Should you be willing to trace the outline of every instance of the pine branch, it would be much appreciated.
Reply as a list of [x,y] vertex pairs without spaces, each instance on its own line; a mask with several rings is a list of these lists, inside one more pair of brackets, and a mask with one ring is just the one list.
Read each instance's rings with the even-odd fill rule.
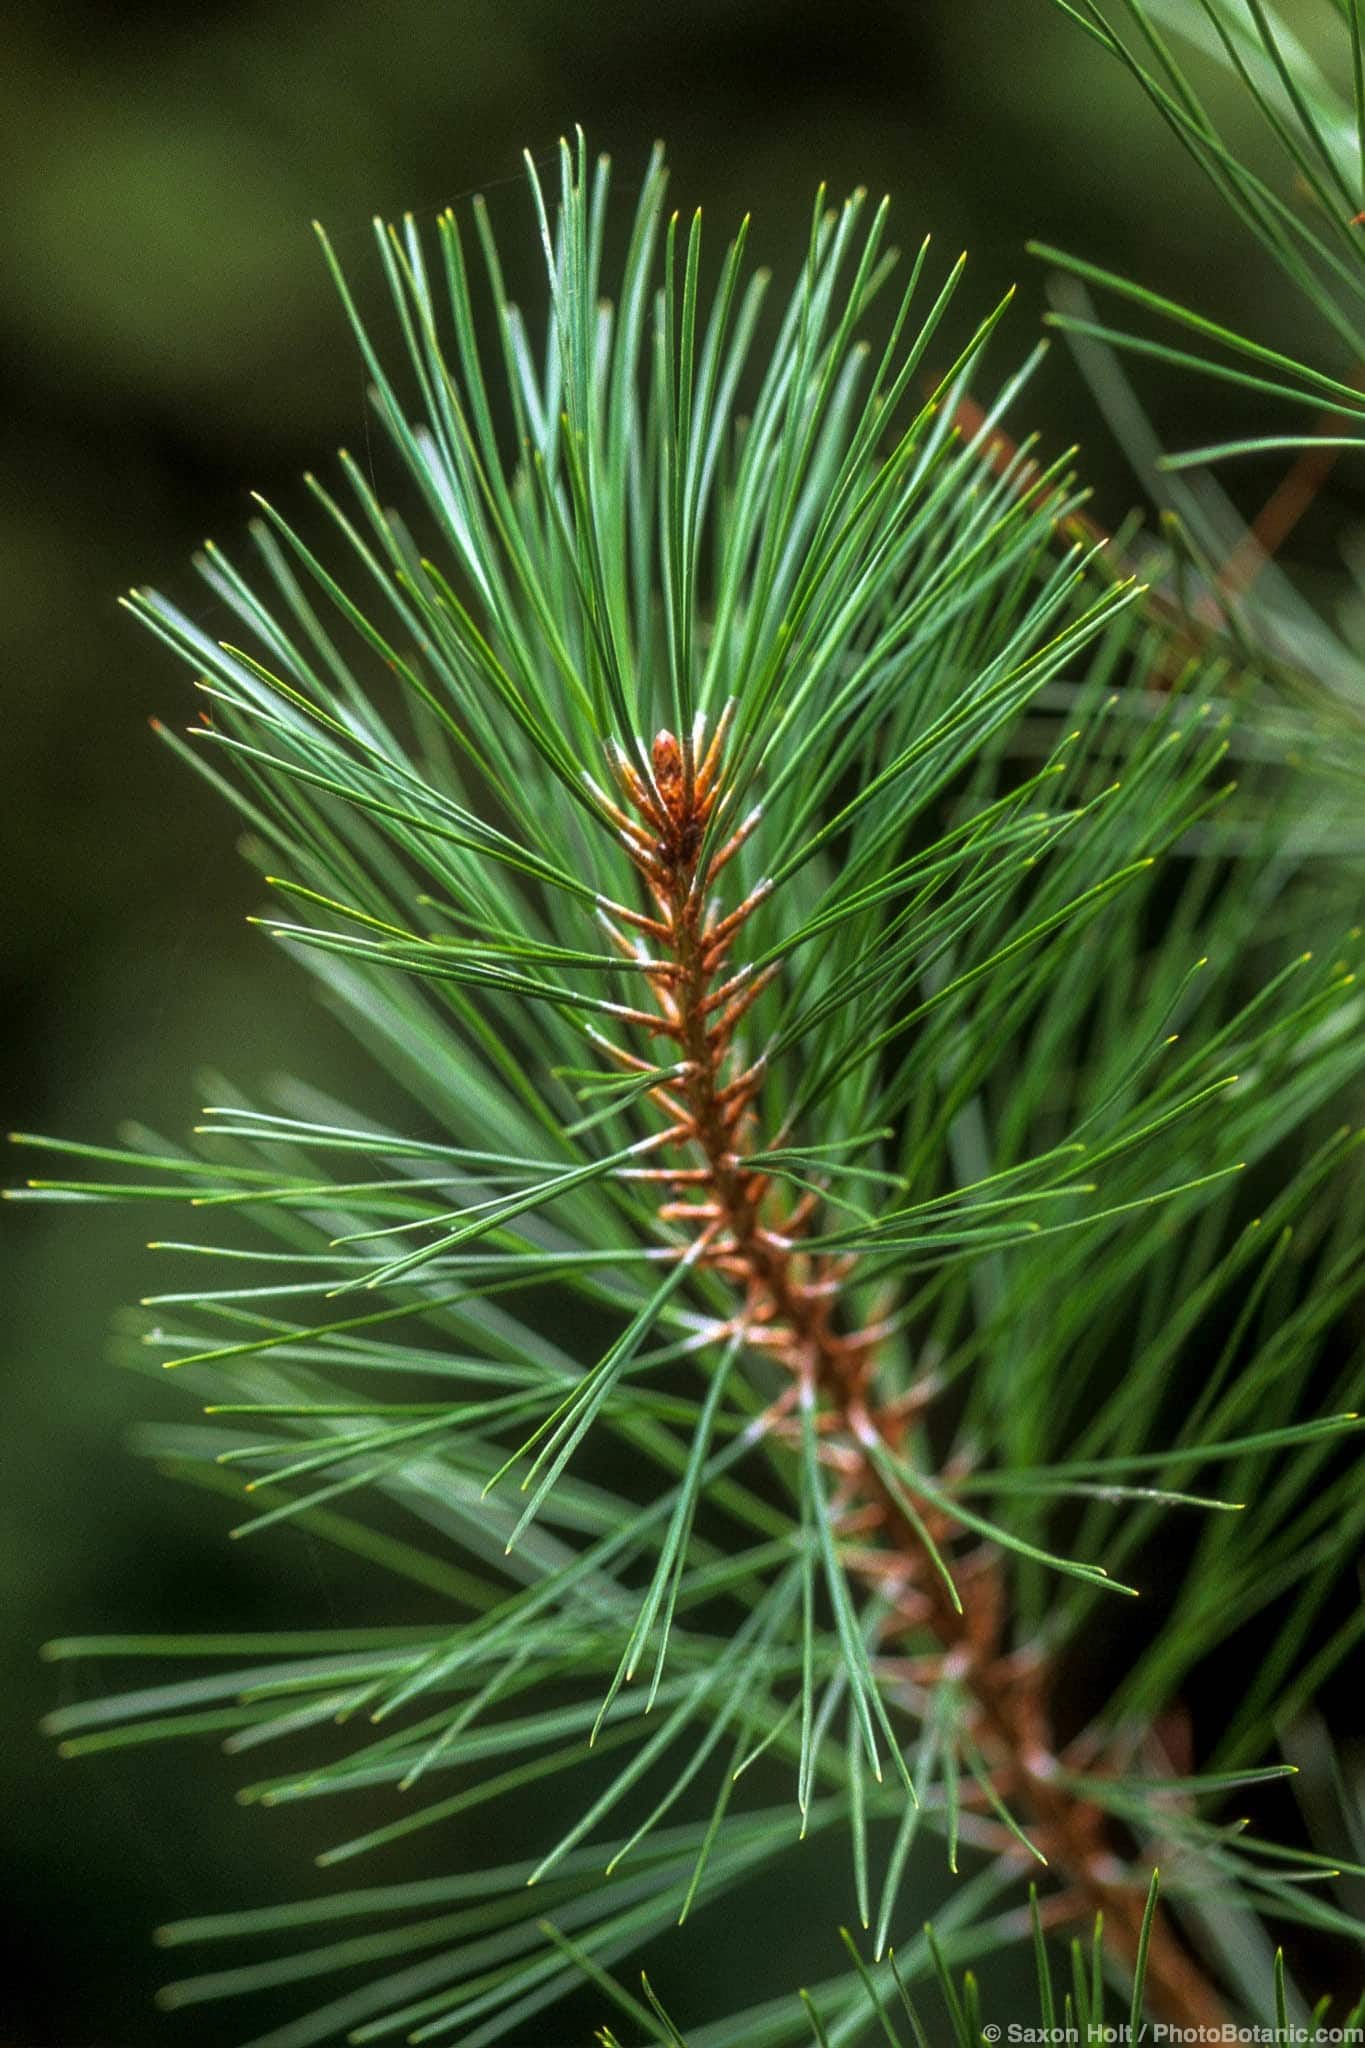
[[[1361,1199],[1334,1111],[1363,1059],[1353,932],[1338,938],[1283,832],[1300,794],[1260,721],[1263,693],[1182,645],[1090,544],[1070,470],[998,439],[1031,363],[968,420],[962,401],[1003,308],[981,321],[926,401],[917,382],[961,271],[920,312],[924,249],[873,350],[859,330],[890,277],[883,209],[816,207],[805,266],[742,404],[763,283],[744,284],[742,232],[703,292],[700,229],[665,225],[660,161],[645,176],[615,303],[601,291],[607,169],[566,148],[557,216],[534,184],[553,313],[537,350],[475,214],[510,423],[502,432],[455,217],[442,221],[439,280],[412,225],[379,236],[417,401],[414,414],[346,298],[388,436],[416,491],[422,537],[343,459],[350,506],[311,486],[340,563],[266,507],[254,582],[216,548],[199,565],[238,638],[216,643],[177,605],[143,592],[134,609],[196,672],[212,711],[175,749],[238,807],[279,910],[264,920],[412,1100],[401,1129],[285,1081],[257,1101],[222,1083],[188,1149],[136,1130],[115,1146],[24,1140],[74,1162],[30,1183],[30,1200],[188,1202],[193,1224],[159,1240],[189,1277],[150,1298],[136,1351],[211,1413],[143,1432],[149,1456],[242,1507],[242,1540],[295,1523],[443,1602],[424,1627],[104,1646],[131,1655],[224,1658],[226,1666],[59,1711],[52,1726],[70,1752],[216,1733],[238,1754],[327,1732],[338,1754],[277,1767],[242,1796],[276,1806],[397,1794],[397,1811],[341,1826],[320,1859],[338,1867],[532,1788],[589,1783],[531,1860],[491,1872],[476,1905],[457,1874],[176,1927],[167,1938],[213,1940],[392,1912],[419,1918],[176,1986],[175,2002],[321,1979],[327,2000],[275,2038],[301,2048],[341,2033],[494,2043],[645,1941],[775,1867],[795,1832],[847,1840],[857,1909],[884,1958],[920,1828],[979,1865],[896,1960],[910,1981],[1028,1934],[1019,1878],[1045,1856],[1056,1882],[1038,1924],[1105,1915],[1115,1960],[1182,2021],[1219,2009],[1172,1916],[1213,1900],[1340,1929],[1310,1861],[1277,1865],[1205,1808],[1272,1774],[1275,1712],[1365,1512],[1342,1451],[1360,1409],[1360,1359],[1327,1370],[1324,1344],[1360,1292]],[[1102,1599],[1129,1598],[1167,1511],[1203,1517],[1180,1590],[1088,1729],[1060,1740],[1056,1677]],[[1167,1754],[1189,1671],[1277,1599],[1291,1605],[1207,1781]],[[791,2002],[716,2021],[707,2048],[800,2038]],[[861,1962],[810,2000],[849,2032],[868,2011]],[[731,1811],[766,1774],[795,1785],[791,1808]],[[1274,1192],[1259,1220],[1238,1190],[1247,1169]],[[396,1967],[334,1994],[335,1973],[391,1959]],[[1313,1661],[1317,1677],[1350,1646],[1337,1630]],[[616,1468],[583,1465],[595,1438],[611,1440]],[[1171,1908],[1148,1892],[1158,1848]],[[891,1847],[875,1901],[872,1843]]]

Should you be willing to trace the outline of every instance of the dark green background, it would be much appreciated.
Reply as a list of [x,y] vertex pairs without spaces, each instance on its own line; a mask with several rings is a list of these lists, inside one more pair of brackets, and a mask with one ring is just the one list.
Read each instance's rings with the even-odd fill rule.
[[[976,314],[1013,278],[1023,287],[998,364],[1036,334],[1043,280],[1021,245],[1037,232],[1279,338],[1295,334],[1284,295],[1120,75],[1042,0],[900,0],[900,5],[781,0],[572,5],[563,0],[390,0],[384,5],[44,7],[9,25],[0,84],[0,341],[8,430],[0,444],[0,603],[6,1123],[103,1139],[129,1114],[176,1132],[191,1120],[209,1066],[252,1079],[285,1065],[347,1091],[364,1077],[287,962],[243,924],[258,895],[226,812],[151,739],[147,717],[190,714],[188,680],[114,606],[121,587],[153,579],[216,623],[184,560],[207,532],[231,542],[246,518],[248,486],[299,507],[298,471],[367,441],[363,380],[307,226],[320,215],[351,270],[373,283],[369,215],[437,208],[482,189],[516,274],[534,284],[536,252],[518,152],[545,157],[574,120],[614,156],[626,192],[656,134],[669,142],[678,204],[703,203],[718,240],[750,208],[758,255],[791,274],[817,180],[890,190],[904,242],[932,228],[945,264],[964,245],[974,254],[964,301]],[[112,1311],[151,1285],[145,1216],[11,1208],[6,1214],[5,1477],[0,1493],[5,1918],[22,1963],[0,1979],[0,2048],[111,2048],[238,2039],[231,2014],[156,2019],[148,1930],[160,1917],[290,1892],[306,1872],[306,1843],[290,1823],[233,1807],[235,1771],[208,1749],[63,1765],[35,1732],[40,1712],[103,1676],[39,1665],[36,1646],[52,1633],[383,1614],[385,1595],[295,1538],[261,1550],[228,1546],[221,1507],[182,1496],[127,1453],[126,1430],[160,1408],[155,1387],[106,1363]],[[1027,403],[1050,448],[1081,437],[1105,522],[1119,518],[1136,490],[1058,348]],[[1143,388],[1172,439],[1246,412],[1149,381]],[[1350,502],[1329,497],[1299,548],[1311,548]],[[500,1851],[470,1834],[469,1858]]]

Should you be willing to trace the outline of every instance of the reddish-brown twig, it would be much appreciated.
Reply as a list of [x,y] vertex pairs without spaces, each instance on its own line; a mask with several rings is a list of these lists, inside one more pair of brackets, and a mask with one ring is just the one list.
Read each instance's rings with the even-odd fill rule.
[[[638,767],[617,750],[611,760],[620,802],[598,793],[650,895],[650,910],[603,902],[603,918],[621,952],[638,963],[655,996],[655,1012],[621,1011],[622,1018],[678,1047],[678,1072],[653,1092],[681,1158],[641,1170],[660,1187],[660,1217],[707,1234],[700,1258],[734,1285],[743,1303],[733,1323],[764,1356],[792,1373],[792,1394],[818,1403],[822,1454],[838,1469],[847,1568],[876,1584],[894,1603],[885,1641],[928,1634],[937,1648],[906,1663],[905,1679],[918,1687],[951,1677],[972,1702],[973,1736],[1000,1796],[1015,1805],[1063,1888],[1051,1916],[1103,1913],[1109,1938],[1131,1965],[1136,1960],[1146,1883],[1119,1860],[1101,1807],[1070,1790],[1053,1739],[1047,1663],[1025,1646],[1011,1644],[1006,1579],[989,1547],[962,1548],[964,1534],[945,1514],[926,1506],[918,1525],[878,1469],[899,1448],[928,1387],[883,1401],[874,1376],[880,1328],[847,1328],[842,1310],[851,1261],[807,1246],[817,1198],[807,1193],[791,1201],[754,1159],[753,1133],[765,1062],[739,1052],[739,1027],[776,967],[757,973],[731,965],[732,948],[769,887],[762,883],[726,913],[710,897],[713,883],[760,820],[755,810],[725,838],[718,822],[728,795],[723,776],[728,717],[722,717],[708,745],[701,720],[690,735],[660,731]],[[1220,1999],[1161,1911],[1152,1925],[1146,1981],[1153,2008],[1179,2025],[1212,2026],[1225,2018]],[[928,1553],[924,1535],[951,1559],[949,1587]],[[649,1072],[651,1062],[609,1047],[625,1066]],[[788,1428],[795,1399],[777,1404],[774,1426]]]

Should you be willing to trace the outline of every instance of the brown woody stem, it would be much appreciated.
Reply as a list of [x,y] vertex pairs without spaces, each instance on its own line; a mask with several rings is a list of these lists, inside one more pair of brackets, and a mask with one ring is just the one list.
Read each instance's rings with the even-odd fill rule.
[[[751,1162],[750,1130],[764,1062],[739,1067],[735,1028],[769,978],[727,965],[730,948],[767,888],[763,885],[725,915],[707,906],[709,886],[757,821],[756,811],[714,854],[706,851],[708,830],[725,797],[719,785],[726,719],[699,764],[701,729],[680,743],[669,731],[655,737],[648,776],[615,752],[612,766],[627,809],[614,812],[623,843],[651,891],[652,914],[609,907],[608,925],[622,951],[646,966],[658,1014],[629,1013],[651,1033],[677,1042],[683,1074],[655,1092],[678,1144],[692,1147],[702,1163],[650,1169],[665,1191],[660,1214],[708,1233],[700,1260],[724,1274],[745,1298],[739,1327],[821,1407],[821,1454],[839,1467],[842,1499],[859,1532],[859,1550],[847,1553],[848,1568],[892,1591],[891,1633],[927,1632],[936,1642],[932,1675],[955,1679],[974,1703],[974,1738],[1000,1796],[1014,1803],[1064,1889],[1054,1916],[1103,1914],[1108,1934],[1131,1968],[1136,1961],[1147,1877],[1124,1868],[1102,1808],[1068,1788],[1054,1745],[1046,1663],[1027,1649],[1009,1648],[1007,1584],[995,1554],[985,1545],[952,1560],[951,1588],[933,1557],[962,1533],[940,1509],[914,1510],[882,1474],[928,1390],[880,1403],[872,1386],[878,1331],[840,1328],[850,1261],[802,1247],[815,1199],[807,1195],[784,1209],[771,1177]],[[1159,1909],[1148,1945],[1147,1983],[1153,2008],[1178,2025],[1213,2027],[1226,2017],[1218,1995]],[[1002,1834],[1004,1853],[1018,1853],[1015,1842]],[[622,923],[649,938],[629,938]]]

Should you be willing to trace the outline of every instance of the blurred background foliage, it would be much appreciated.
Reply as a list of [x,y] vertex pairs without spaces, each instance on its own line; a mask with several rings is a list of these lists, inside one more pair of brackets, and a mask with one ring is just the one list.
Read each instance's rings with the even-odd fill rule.
[[[301,469],[368,443],[363,379],[307,226],[321,217],[362,288],[374,284],[368,218],[486,193],[504,246],[523,250],[522,291],[538,307],[537,255],[519,161],[580,120],[628,189],[655,135],[668,141],[677,204],[705,206],[717,240],[750,208],[760,257],[788,271],[799,260],[815,183],[890,190],[904,242],[932,229],[945,259],[968,247],[973,312],[1017,280],[1020,298],[994,362],[1022,355],[1036,334],[1045,281],[1022,243],[1039,234],[1292,349],[1296,313],[1260,251],[1233,228],[1123,75],[1042,0],[676,0],[668,6],[609,0],[320,0],[287,8],[219,0],[177,11],[55,2],[9,17],[0,83],[0,342],[9,429],[0,441],[0,563],[5,804],[1,808],[6,1123],[104,1139],[126,1115],[174,1132],[193,1119],[206,1066],[251,1080],[280,1066],[374,1101],[360,1062],[280,954],[243,924],[258,895],[226,813],[153,742],[146,719],[192,712],[184,681],[114,605],[127,584],[152,578],[213,618],[184,561],[204,534],[237,535],[251,486],[297,509]],[[6,1479],[0,1494],[5,1730],[0,1756],[8,1917],[23,1965],[0,1989],[3,2048],[116,2048],[240,2038],[230,2010],[157,2019],[148,1929],[162,1917],[294,1891],[305,1863],[292,1820],[233,1807],[234,1768],[199,1749],[63,1764],[35,1731],[60,1682],[35,1656],[45,1636],[120,1627],[317,1624],[391,1597],[301,1535],[257,1550],[227,1545],[223,1504],[163,1484],[126,1452],[127,1431],[157,1405],[145,1381],[108,1366],[110,1318],[150,1278],[139,1217],[26,1209],[7,1218]],[[1050,450],[1079,438],[1103,523],[1119,521],[1138,490],[1059,347],[1026,403]],[[1357,478],[1341,469],[1295,538],[1289,566],[1327,606],[1347,599],[1336,551],[1362,509]],[[1243,396],[1164,380],[1144,373],[1142,393],[1168,441],[1257,430]],[[1330,19],[1319,0],[1293,0],[1282,12],[1311,42]],[[1233,142],[1257,155],[1248,115],[1211,79]],[[1254,462],[1230,480],[1251,507],[1276,478]],[[63,1668],[60,1684],[94,1686],[108,1674]],[[754,1928],[713,1966],[740,1968]]]

